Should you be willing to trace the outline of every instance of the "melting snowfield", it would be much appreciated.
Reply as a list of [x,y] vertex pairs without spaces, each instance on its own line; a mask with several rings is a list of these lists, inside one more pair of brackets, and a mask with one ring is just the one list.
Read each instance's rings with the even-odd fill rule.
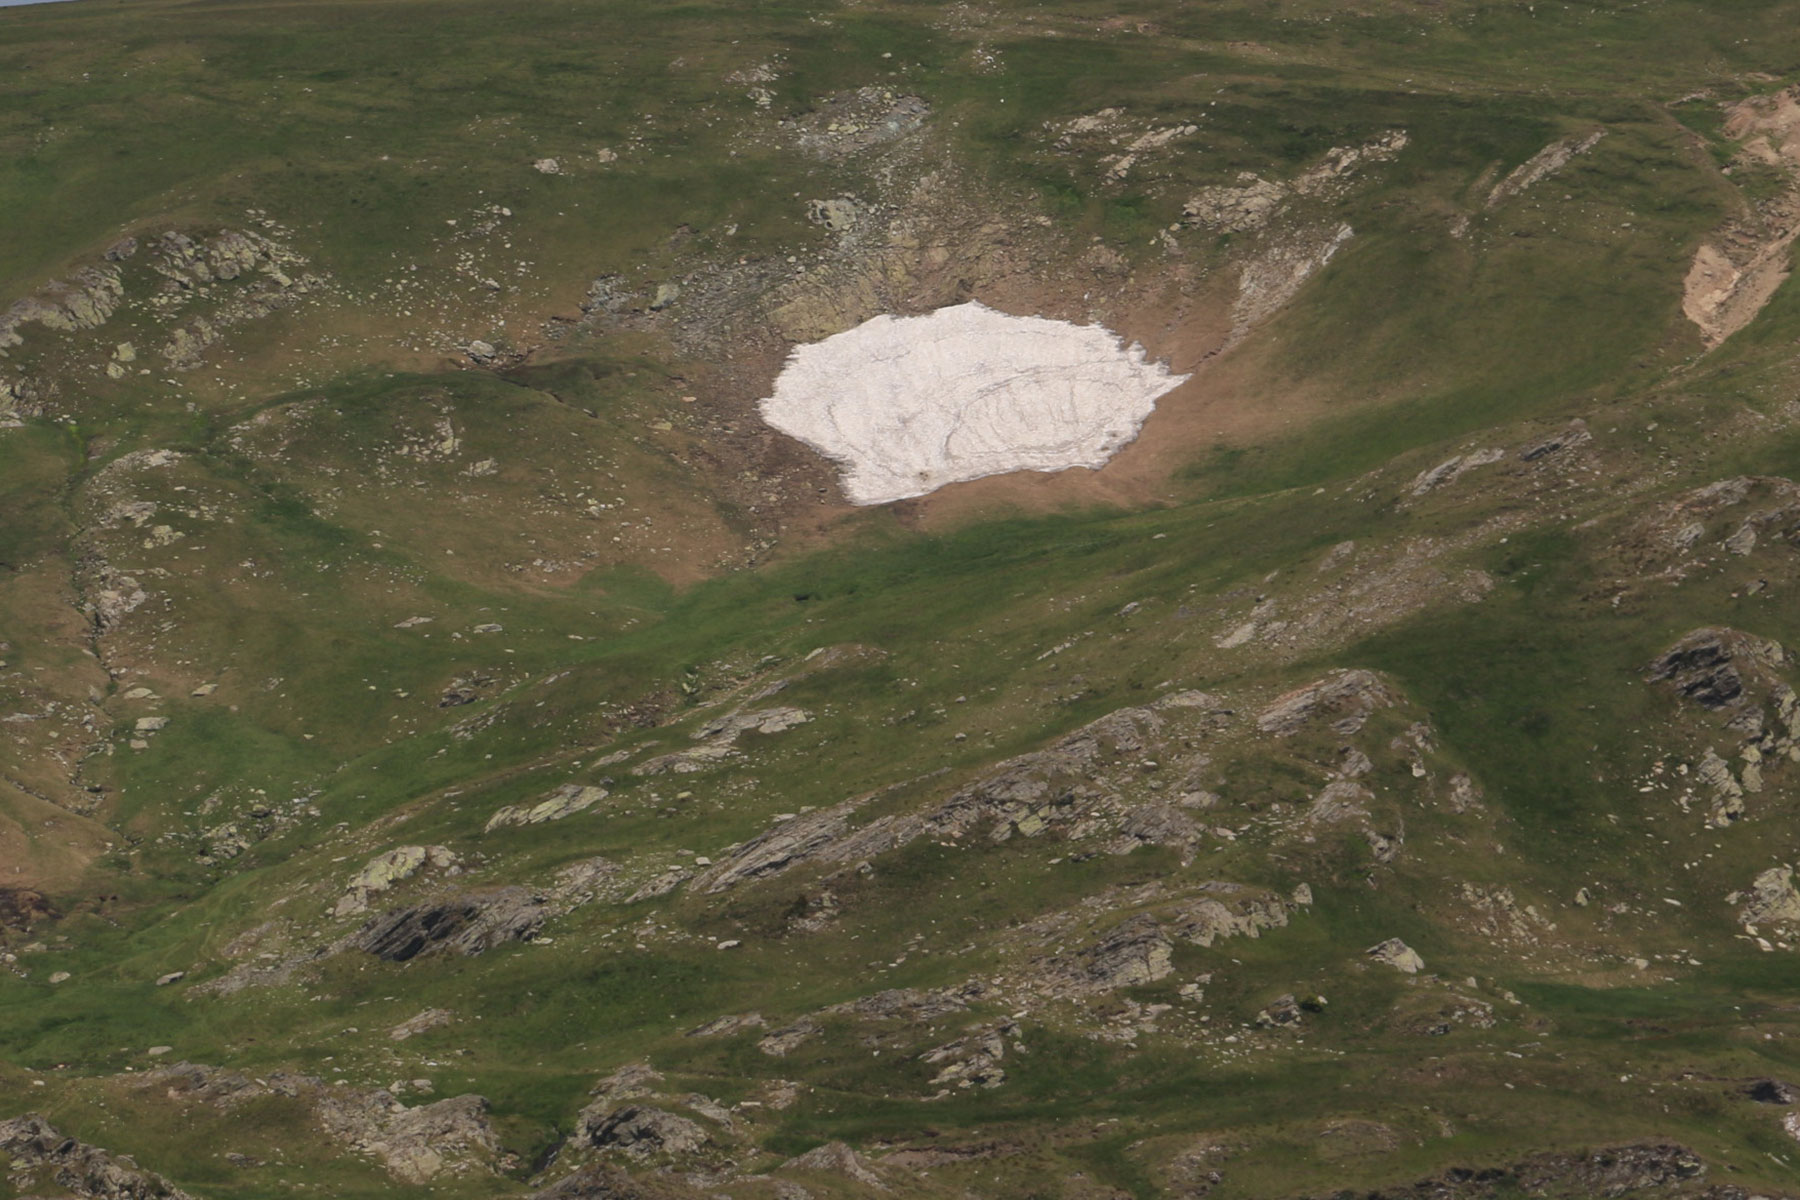
[[1186,380],[1103,327],[1003,314],[973,301],[917,317],[879,316],[826,340],[797,347],[760,409],[765,421],[842,464],[841,487],[854,504],[873,505],[926,494],[946,484],[1020,470],[1057,471],[1076,466],[1098,468],[1133,439],[1160,397]]

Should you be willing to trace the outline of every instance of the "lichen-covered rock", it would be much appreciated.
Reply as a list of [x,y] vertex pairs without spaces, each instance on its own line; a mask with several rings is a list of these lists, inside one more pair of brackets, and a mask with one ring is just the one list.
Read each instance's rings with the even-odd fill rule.
[[506,806],[496,811],[486,824],[483,832],[491,832],[497,828],[538,824],[559,820],[586,810],[605,799],[609,794],[605,788],[570,783],[559,787],[549,797],[533,806]]
[[1400,939],[1392,938],[1368,949],[1367,955],[1374,960],[1407,974],[1415,974],[1424,969],[1425,963],[1419,955]]
[[371,899],[427,868],[448,869],[457,865],[457,856],[442,845],[423,846],[409,845],[395,848],[375,857],[354,875],[334,907],[333,915],[340,918],[368,911]]

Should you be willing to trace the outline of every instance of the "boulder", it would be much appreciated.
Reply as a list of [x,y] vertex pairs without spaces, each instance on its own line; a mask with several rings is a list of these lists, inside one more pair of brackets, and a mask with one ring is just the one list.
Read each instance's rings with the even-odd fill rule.
[[1425,964],[1421,957],[1401,940],[1397,938],[1391,938],[1367,950],[1367,955],[1376,961],[1392,967],[1406,974],[1415,974],[1424,969]]

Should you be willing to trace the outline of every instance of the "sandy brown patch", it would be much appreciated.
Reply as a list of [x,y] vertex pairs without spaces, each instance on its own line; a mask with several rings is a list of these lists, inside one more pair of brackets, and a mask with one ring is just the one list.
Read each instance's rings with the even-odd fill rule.
[[1726,107],[1725,136],[1740,142],[1735,168],[1772,170],[1787,181],[1781,193],[1749,206],[1698,247],[1684,282],[1683,313],[1700,329],[1708,350],[1716,347],[1754,320],[1790,275],[1793,243],[1800,237],[1800,90],[1797,86],[1769,96],[1754,97]]

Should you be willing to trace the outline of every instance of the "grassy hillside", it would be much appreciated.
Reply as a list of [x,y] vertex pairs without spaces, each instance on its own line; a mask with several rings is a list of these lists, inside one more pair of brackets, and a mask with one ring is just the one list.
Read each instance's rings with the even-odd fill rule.
[[[1800,215],[1797,12],[1791,3],[656,5],[79,0],[0,11],[0,967],[0,1196],[640,1196],[1776,1196],[1796,1193],[1796,702],[1800,303],[1784,285]],[[961,301],[1112,326],[1192,378],[1105,470],[980,480],[879,509],[846,505],[829,462],[763,425],[754,408],[795,342]]]

